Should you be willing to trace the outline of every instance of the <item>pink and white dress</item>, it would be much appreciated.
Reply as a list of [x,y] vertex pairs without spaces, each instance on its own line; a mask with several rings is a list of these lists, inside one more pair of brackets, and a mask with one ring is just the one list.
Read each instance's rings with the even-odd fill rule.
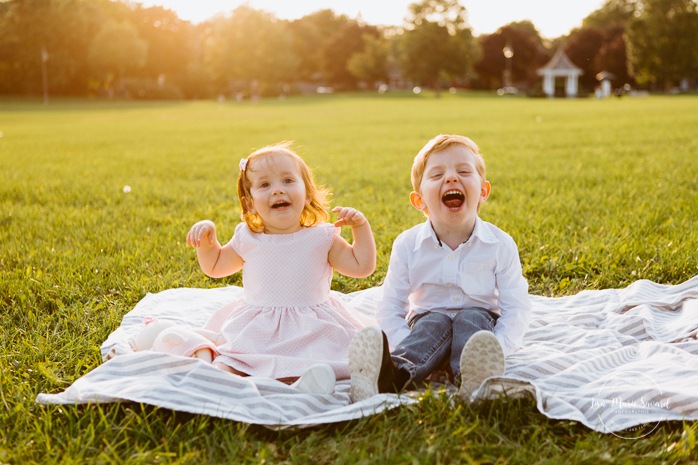
[[221,332],[226,342],[216,348],[219,354],[215,360],[249,375],[279,379],[299,376],[313,364],[326,362],[334,369],[337,379],[349,378],[348,361],[348,344],[359,329],[372,323],[330,295],[332,269],[328,262],[328,253],[335,237],[339,235],[339,229],[328,223],[318,225],[289,234],[275,234],[255,233],[243,222],[236,227],[231,245],[243,259],[243,300],[227,305],[212,315],[206,325],[206,329]]

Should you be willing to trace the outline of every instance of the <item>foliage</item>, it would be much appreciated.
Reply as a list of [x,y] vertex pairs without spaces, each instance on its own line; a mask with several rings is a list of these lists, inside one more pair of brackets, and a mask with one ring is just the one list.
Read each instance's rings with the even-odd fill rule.
[[40,94],[42,83],[41,69],[42,49],[46,52],[49,83],[52,93],[63,94],[85,94],[89,67],[85,58],[88,54],[89,38],[93,38],[105,15],[118,15],[117,7],[103,0],[88,2],[77,0],[17,0],[4,3],[4,11],[0,13],[0,93],[25,94]]
[[350,71],[349,66],[349,62],[354,55],[364,52],[367,43],[363,38],[367,36],[372,36],[376,38],[380,35],[377,27],[362,25],[354,20],[350,20],[325,43],[322,51],[323,75],[327,83],[331,83],[341,89],[355,89],[357,86],[357,76]]
[[639,8],[643,0],[606,0],[602,6],[583,19],[582,27],[590,27],[602,30],[619,26],[624,28],[635,15]]
[[[530,88],[538,83],[535,72],[543,55],[549,56],[568,38],[585,61],[577,63],[585,69],[586,87],[593,87],[596,73],[608,70],[617,76],[616,84],[633,83],[632,73],[639,73],[641,82],[656,89],[669,88],[681,79],[696,83],[696,0],[609,0],[583,20],[583,27],[569,36],[542,41],[533,24],[527,21],[508,24],[494,34],[480,36],[483,54],[468,25],[466,9],[459,0],[422,0],[409,5],[403,27],[381,28],[324,9],[290,22],[245,4],[226,15],[219,15],[197,26],[182,20],[173,12],[160,6],[146,7],[134,0],[0,0],[0,95],[39,95],[43,92],[44,64],[50,96],[103,94],[106,66],[114,76],[123,68],[124,77],[154,82],[163,79],[188,99],[222,95],[287,94],[292,90],[311,91],[318,85],[355,89],[359,80],[383,80],[387,70],[393,84],[453,85],[491,89],[499,87],[502,75],[501,38],[505,34],[516,51],[511,63],[515,84]],[[138,39],[108,41],[97,37],[107,24],[133,24]],[[115,66],[114,61],[137,43],[133,62]],[[142,42],[149,52],[142,63]],[[591,29],[599,32],[597,38],[585,33]],[[49,59],[42,64],[42,50]],[[364,42],[365,33],[375,38]],[[626,41],[633,51],[626,54]],[[386,40],[391,51],[385,54]],[[473,71],[476,62],[479,76]]]
[[593,90],[598,83],[595,75],[602,70],[596,68],[596,59],[603,44],[605,39],[603,32],[595,28],[587,27],[583,27],[573,31],[566,42],[564,50],[570,60],[577,66],[582,69],[583,73],[579,78],[579,84],[588,90]]
[[363,39],[364,43],[364,47],[363,51],[352,55],[347,64],[348,70],[356,77],[368,83],[373,84],[379,82],[387,82],[390,78],[389,68],[390,56],[390,42],[381,36],[376,36],[368,34],[364,34]]
[[631,84],[635,82],[628,69],[627,50],[625,40],[625,28],[622,26],[613,26],[604,30],[604,38],[602,44],[593,60],[593,72],[598,73],[604,71],[610,72],[614,77],[613,82],[619,87],[624,84]]
[[588,15],[583,21],[581,28],[574,29],[564,43],[568,55],[584,72],[580,79],[580,84],[589,91],[593,90],[598,84],[596,77],[598,73],[605,72],[611,73],[612,77],[611,81],[617,88],[627,84],[635,85],[635,81],[628,67],[626,40],[626,29],[628,24],[638,13],[642,7],[642,0],[606,0],[602,7]]
[[504,86],[503,77],[506,66],[506,59],[503,54],[504,47],[509,46],[513,52],[510,63],[512,75],[512,82],[518,87],[531,89],[540,79],[536,73],[537,69],[541,67],[549,57],[547,52],[543,46],[540,35],[530,21],[523,21],[505,25],[492,34],[480,36],[478,41],[482,51],[481,59],[474,65],[482,88],[495,89]]
[[293,80],[298,63],[287,40],[285,24],[281,24],[272,14],[254,9],[247,5],[242,5],[235,10],[230,18],[220,20],[213,43],[217,44],[212,52],[214,57],[211,61],[217,76],[235,91],[251,88],[253,94],[260,81],[270,83],[289,82]]
[[137,28],[139,37],[147,43],[148,52],[146,61],[137,74],[142,77],[157,78],[164,75],[168,80],[178,80],[188,64],[196,61],[196,42],[195,27],[188,22],[180,19],[173,11],[157,6],[145,8],[137,4],[134,9],[130,11],[128,16],[132,24]]
[[628,37],[630,67],[638,82],[668,88],[676,84],[683,79],[698,79],[698,2],[694,0],[644,0],[639,15],[630,22],[627,33]]
[[447,29],[449,35],[454,36],[461,30],[469,29],[469,25],[467,19],[467,12],[464,6],[462,6],[458,0],[423,0],[420,2],[416,2],[409,5],[408,10],[409,12],[406,21],[409,30],[427,23],[432,23]]
[[297,71],[297,79],[303,81],[318,81],[323,79],[325,42],[343,28],[349,20],[345,15],[336,15],[332,10],[324,9],[295,20],[289,24],[293,52],[300,62]]
[[396,409],[360,420],[308,429],[276,432],[245,424],[134,404],[40,406],[33,402],[39,392],[58,392],[101,363],[99,346],[146,293],[177,287],[213,287],[241,283],[239,275],[216,281],[201,274],[193,251],[184,246],[188,227],[201,218],[215,219],[223,236],[231,235],[240,215],[234,187],[238,159],[260,145],[291,139],[318,176],[334,192],[333,203],[359,207],[371,221],[378,247],[378,269],[370,278],[359,280],[335,276],[333,289],[350,292],[378,285],[385,277],[391,245],[398,233],[424,218],[408,204],[409,170],[413,156],[428,139],[441,132],[464,133],[474,138],[484,153],[493,190],[480,215],[510,233],[517,241],[532,294],[567,295],[589,289],[620,288],[641,278],[676,285],[698,274],[696,221],[698,180],[695,161],[698,99],[688,96],[593,100],[502,99],[470,94],[443,95],[441,99],[388,92],[385,96],[337,94],[252,103],[55,101],[47,108],[39,102],[11,100],[0,101],[0,359],[0,462],[14,464],[55,463],[95,464],[310,463],[689,464],[696,457],[695,423],[668,422],[643,440],[629,441],[591,431],[573,421],[548,419],[539,413],[533,400],[497,401],[473,405],[454,404],[432,390],[415,406]]
[[148,44],[140,38],[137,30],[133,24],[125,22],[108,21],[91,42],[88,53],[90,65],[95,70],[101,74],[107,76],[106,80],[110,81],[110,77],[116,76],[119,81],[119,86],[123,87],[123,80],[129,70],[141,68],[145,65],[148,53]]
[[404,77],[420,85],[428,84],[439,91],[442,82],[466,79],[473,76],[473,67],[479,52],[477,44],[467,23],[465,9],[456,0],[424,0],[420,3],[410,4],[410,14],[407,21],[408,26],[398,41],[401,70]]

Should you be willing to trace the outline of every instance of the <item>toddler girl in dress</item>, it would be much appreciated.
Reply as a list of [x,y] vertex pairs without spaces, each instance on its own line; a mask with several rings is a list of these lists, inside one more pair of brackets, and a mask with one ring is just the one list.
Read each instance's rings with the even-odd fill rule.
[[[187,244],[195,248],[202,271],[210,277],[225,277],[243,269],[243,299],[228,305],[212,315],[204,329],[220,332],[225,340],[221,345],[211,346],[214,366],[241,376],[251,375],[277,379],[289,383],[295,381],[300,390],[332,392],[335,379],[349,379],[348,358],[349,342],[361,327],[371,324],[329,295],[333,269],[347,276],[359,278],[368,276],[374,271],[376,258],[375,245],[370,225],[362,213],[352,208],[336,206],[337,222],[328,224],[328,191],[316,185],[311,171],[304,161],[285,143],[260,149],[241,161],[237,187],[242,210],[242,222],[238,224],[231,241],[221,247],[214,223],[206,219],[194,224],[187,235]],[[352,245],[339,235],[341,225],[351,227],[353,238]]]

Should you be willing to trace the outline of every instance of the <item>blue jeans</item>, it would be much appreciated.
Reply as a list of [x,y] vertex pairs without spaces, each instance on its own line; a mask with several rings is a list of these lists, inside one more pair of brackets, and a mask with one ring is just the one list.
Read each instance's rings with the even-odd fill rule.
[[460,358],[463,348],[472,335],[481,330],[493,331],[498,316],[482,308],[467,308],[457,311],[452,318],[446,314],[435,312],[425,312],[414,317],[409,323],[411,327],[411,332],[391,353],[391,357],[397,368],[409,372],[409,379],[405,386],[422,382],[431,374],[441,368],[448,362],[455,380],[460,380]]

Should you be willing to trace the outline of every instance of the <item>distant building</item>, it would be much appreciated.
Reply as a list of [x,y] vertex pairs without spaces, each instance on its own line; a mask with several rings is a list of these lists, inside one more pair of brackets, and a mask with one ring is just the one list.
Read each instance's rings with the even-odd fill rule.
[[555,97],[555,81],[557,77],[561,77],[565,78],[565,95],[570,98],[576,96],[578,92],[578,77],[583,73],[582,69],[573,64],[564,52],[562,47],[560,47],[549,62],[537,70],[537,74],[543,77],[543,92],[550,98]]
[[611,96],[612,84],[612,80],[615,80],[615,75],[611,73],[606,71],[602,71],[596,75],[596,79],[600,82],[600,86],[597,90],[597,97],[602,98],[606,98]]

